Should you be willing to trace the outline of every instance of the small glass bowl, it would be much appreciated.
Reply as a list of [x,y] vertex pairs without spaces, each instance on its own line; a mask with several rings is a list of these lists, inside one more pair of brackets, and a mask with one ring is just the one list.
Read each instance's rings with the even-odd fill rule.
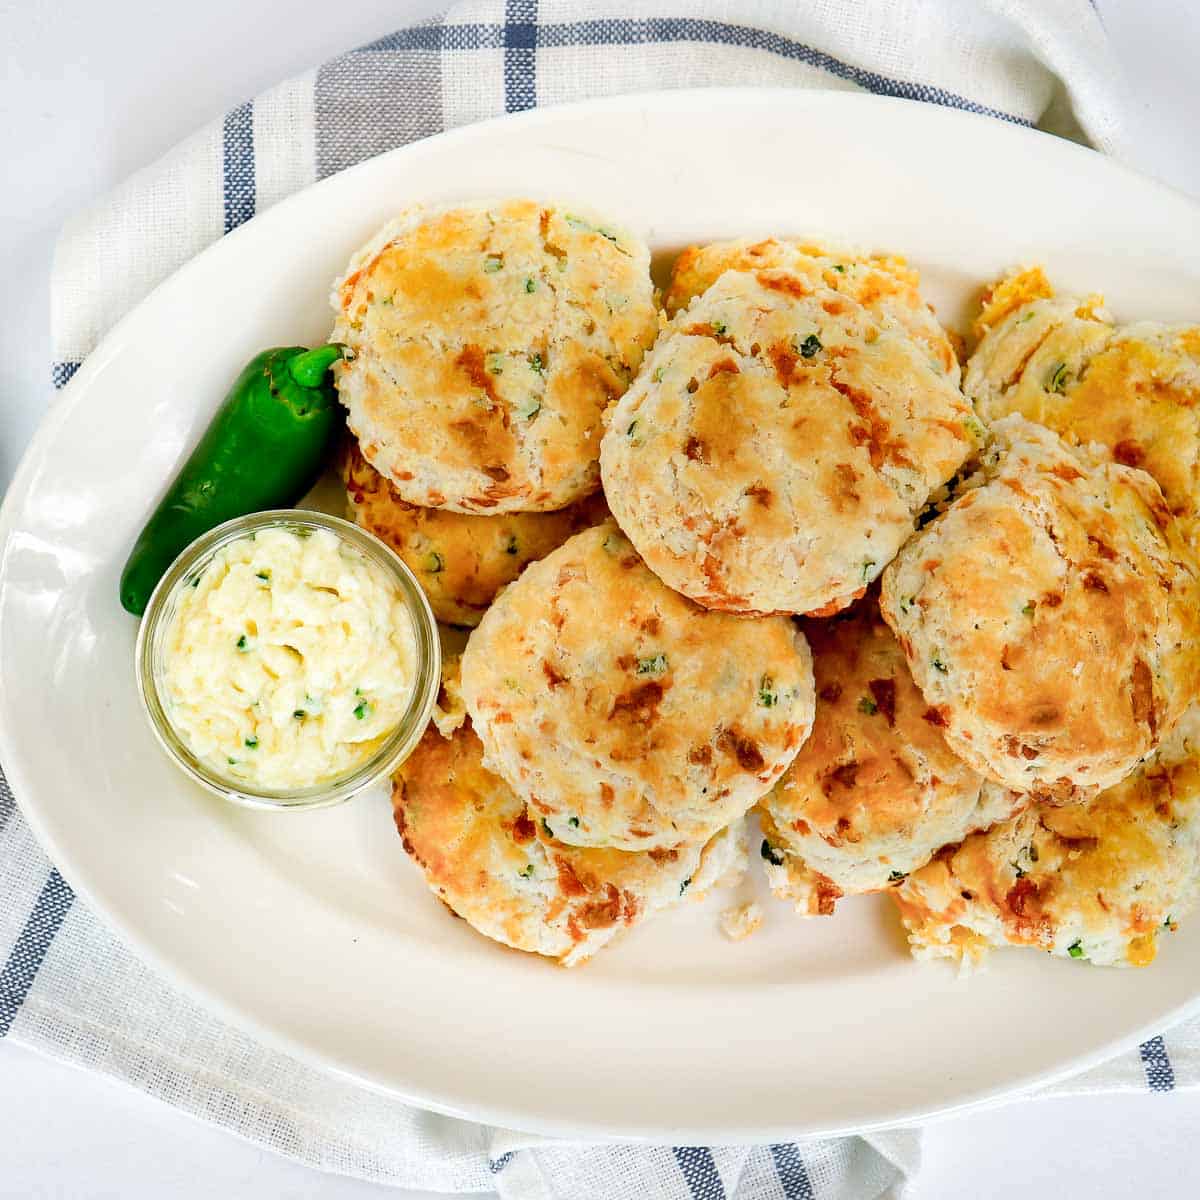
[[[234,803],[251,808],[273,810],[313,809],[341,803],[392,773],[413,750],[427,726],[440,685],[440,644],[435,620],[426,596],[406,564],[381,540],[346,520],[309,510],[283,509],[266,511],[230,520],[197,539],[181,552],[152,593],[140,628],[135,651],[138,690],[154,734],[169,756],[196,783]],[[198,571],[202,571],[223,547],[250,534],[268,528],[327,530],[380,566],[399,589],[412,619],[417,652],[414,694],[401,720],[370,758],[346,775],[301,788],[249,790],[245,781],[226,778],[198,759],[172,725],[164,701],[164,653],[166,637],[182,591]]]

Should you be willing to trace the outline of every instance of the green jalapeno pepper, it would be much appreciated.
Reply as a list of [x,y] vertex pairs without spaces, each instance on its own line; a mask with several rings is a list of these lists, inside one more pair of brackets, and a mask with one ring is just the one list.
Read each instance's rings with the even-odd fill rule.
[[155,586],[179,553],[197,537],[229,519],[265,509],[290,506],[302,497],[318,476],[338,420],[338,405],[328,367],[342,354],[342,347],[331,343],[308,351],[303,347],[274,348],[257,355],[238,376],[219,411],[137,539],[120,579],[121,606],[134,615],[142,615]]

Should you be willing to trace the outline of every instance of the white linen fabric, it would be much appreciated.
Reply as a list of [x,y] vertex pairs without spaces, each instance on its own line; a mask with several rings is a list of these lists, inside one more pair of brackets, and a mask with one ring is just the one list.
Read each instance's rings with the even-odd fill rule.
[[[606,94],[733,83],[868,91],[970,110],[1064,134],[1120,157],[1124,148],[1126,107],[1099,16],[1086,0],[701,0],[466,0],[433,21],[397,31],[244,103],[135,176],[63,230],[52,280],[53,382],[61,388],[111,325],[167,276],[208,244],[288,194],[370,156],[454,126],[512,111]],[[395,1185],[455,1192],[495,1191],[514,1200],[854,1198],[901,1196],[920,1168],[920,1132],[903,1130],[768,1146],[595,1145],[539,1138],[422,1111],[281,1054],[209,1013],[137,958],[73,892],[36,843],[0,775],[0,1035],[119,1079],[248,1139],[316,1167]],[[1157,1090],[1200,1085],[1200,1021],[1153,1039],[1132,1053],[1048,1091]]]

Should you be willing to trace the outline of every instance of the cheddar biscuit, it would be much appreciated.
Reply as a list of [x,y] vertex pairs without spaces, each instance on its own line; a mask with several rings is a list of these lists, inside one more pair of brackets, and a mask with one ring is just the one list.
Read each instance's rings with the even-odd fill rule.
[[686,248],[676,259],[663,305],[669,317],[684,308],[728,270],[747,271],[786,269],[809,282],[841,292],[874,313],[889,317],[903,327],[925,350],[939,370],[957,384],[961,372],[952,339],[941,326],[919,290],[919,274],[901,256],[845,254],[801,239],[736,239]]
[[969,963],[983,959],[991,946],[1026,946],[1099,965],[1145,966],[1155,958],[1159,945],[1195,906],[1200,888],[1200,709],[1192,708],[1157,752],[1122,782],[1081,804],[1061,807],[1035,806],[937,856],[934,861],[912,875],[893,894],[917,958],[947,957]]
[[606,518],[607,509],[599,493],[553,513],[514,513],[485,516],[414,506],[403,500],[395,486],[368,464],[355,443],[344,448],[341,473],[346,487],[350,518],[393,548],[413,572],[428,597],[436,618],[451,625],[476,626],[500,588],[516,579],[528,563],[543,556],[574,533]]
[[1073,451],[1053,433],[1016,415],[1000,420],[982,469],[945,512],[908,543],[884,574],[880,608],[905,652],[911,672],[951,748],[973,768],[1012,789],[1061,798],[1114,785],[1159,744],[1198,693],[1200,648],[1198,567],[1152,478],[1143,472]]
[[554,839],[506,784],[483,765],[482,745],[468,724],[447,739],[430,729],[394,778],[393,814],[406,851],[422,871],[431,890],[479,932],[508,946],[550,957],[569,967],[581,963],[622,931],[718,883],[743,853],[740,827],[723,830],[707,842],[642,853],[572,847]]
[[670,322],[633,384],[612,412],[601,450],[602,476],[611,511],[649,566],[664,582],[708,608],[743,613],[827,614],[862,594],[904,542],[933,490],[953,475],[984,433],[957,387],[898,324],[872,313],[849,297],[788,271],[728,272]]
[[530,568],[502,593],[471,636],[462,661],[462,689],[468,711],[485,748],[486,761],[561,839],[572,844],[633,849],[661,848],[704,839],[746,811],[775,782],[808,734],[813,710],[811,659],[803,635],[785,618],[742,619],[701,609],[656,580],[612,521],[578,534]]
[[812,734],[774,788],[759,802],[767,873],[775,895],[792,901],[803,915],[830,914],[839,896],[889,889],[930,859],[936,850],[1012,814],[1017,803],[1006,790],[991,785],[950,750],[909,672],[904,656],[872,597],[832,621],[806,623],[806,633],[812,650],[817,701]]
[[1014,412],[1047,426],[1076,443],[1102,443],[1114,461],[1141,468],[1154,477],[1192,546],[1200,548],[1200,326],[1142,322],[1121,326],[1107,318],[1097,299],[1055,298],[1040,272],[1033,268],[1000,282],[989,296],[979,320],[981,339],[967,366],[964,385],[983,418],[990,421]]
[[333,338],[349,347],[348,357],[334,368],[338,391],[365,457],[410,504],[472,514],[560,509],[597,489],[601,414],[626,388],[658,330],[647,248],[636,237],[596,217],[526,200],[510,200],[487,207],[462,207],[434,213],[417,208],[400,215],[357,253],[331,295],[336,317]]

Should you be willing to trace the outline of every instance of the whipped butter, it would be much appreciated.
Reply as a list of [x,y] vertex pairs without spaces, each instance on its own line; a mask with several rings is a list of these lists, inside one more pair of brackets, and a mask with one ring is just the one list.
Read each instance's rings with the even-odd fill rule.
[[368,760],[402,720],[417,686],[418,650],[413,621],[402,593],[384,569],[328,530],[269,528],[247,535],[222,547],[199,573],[184,584],[165,634],[161,663],[164,710],[177,735],[210,770],[250,789],[292,790],[341,779]]

